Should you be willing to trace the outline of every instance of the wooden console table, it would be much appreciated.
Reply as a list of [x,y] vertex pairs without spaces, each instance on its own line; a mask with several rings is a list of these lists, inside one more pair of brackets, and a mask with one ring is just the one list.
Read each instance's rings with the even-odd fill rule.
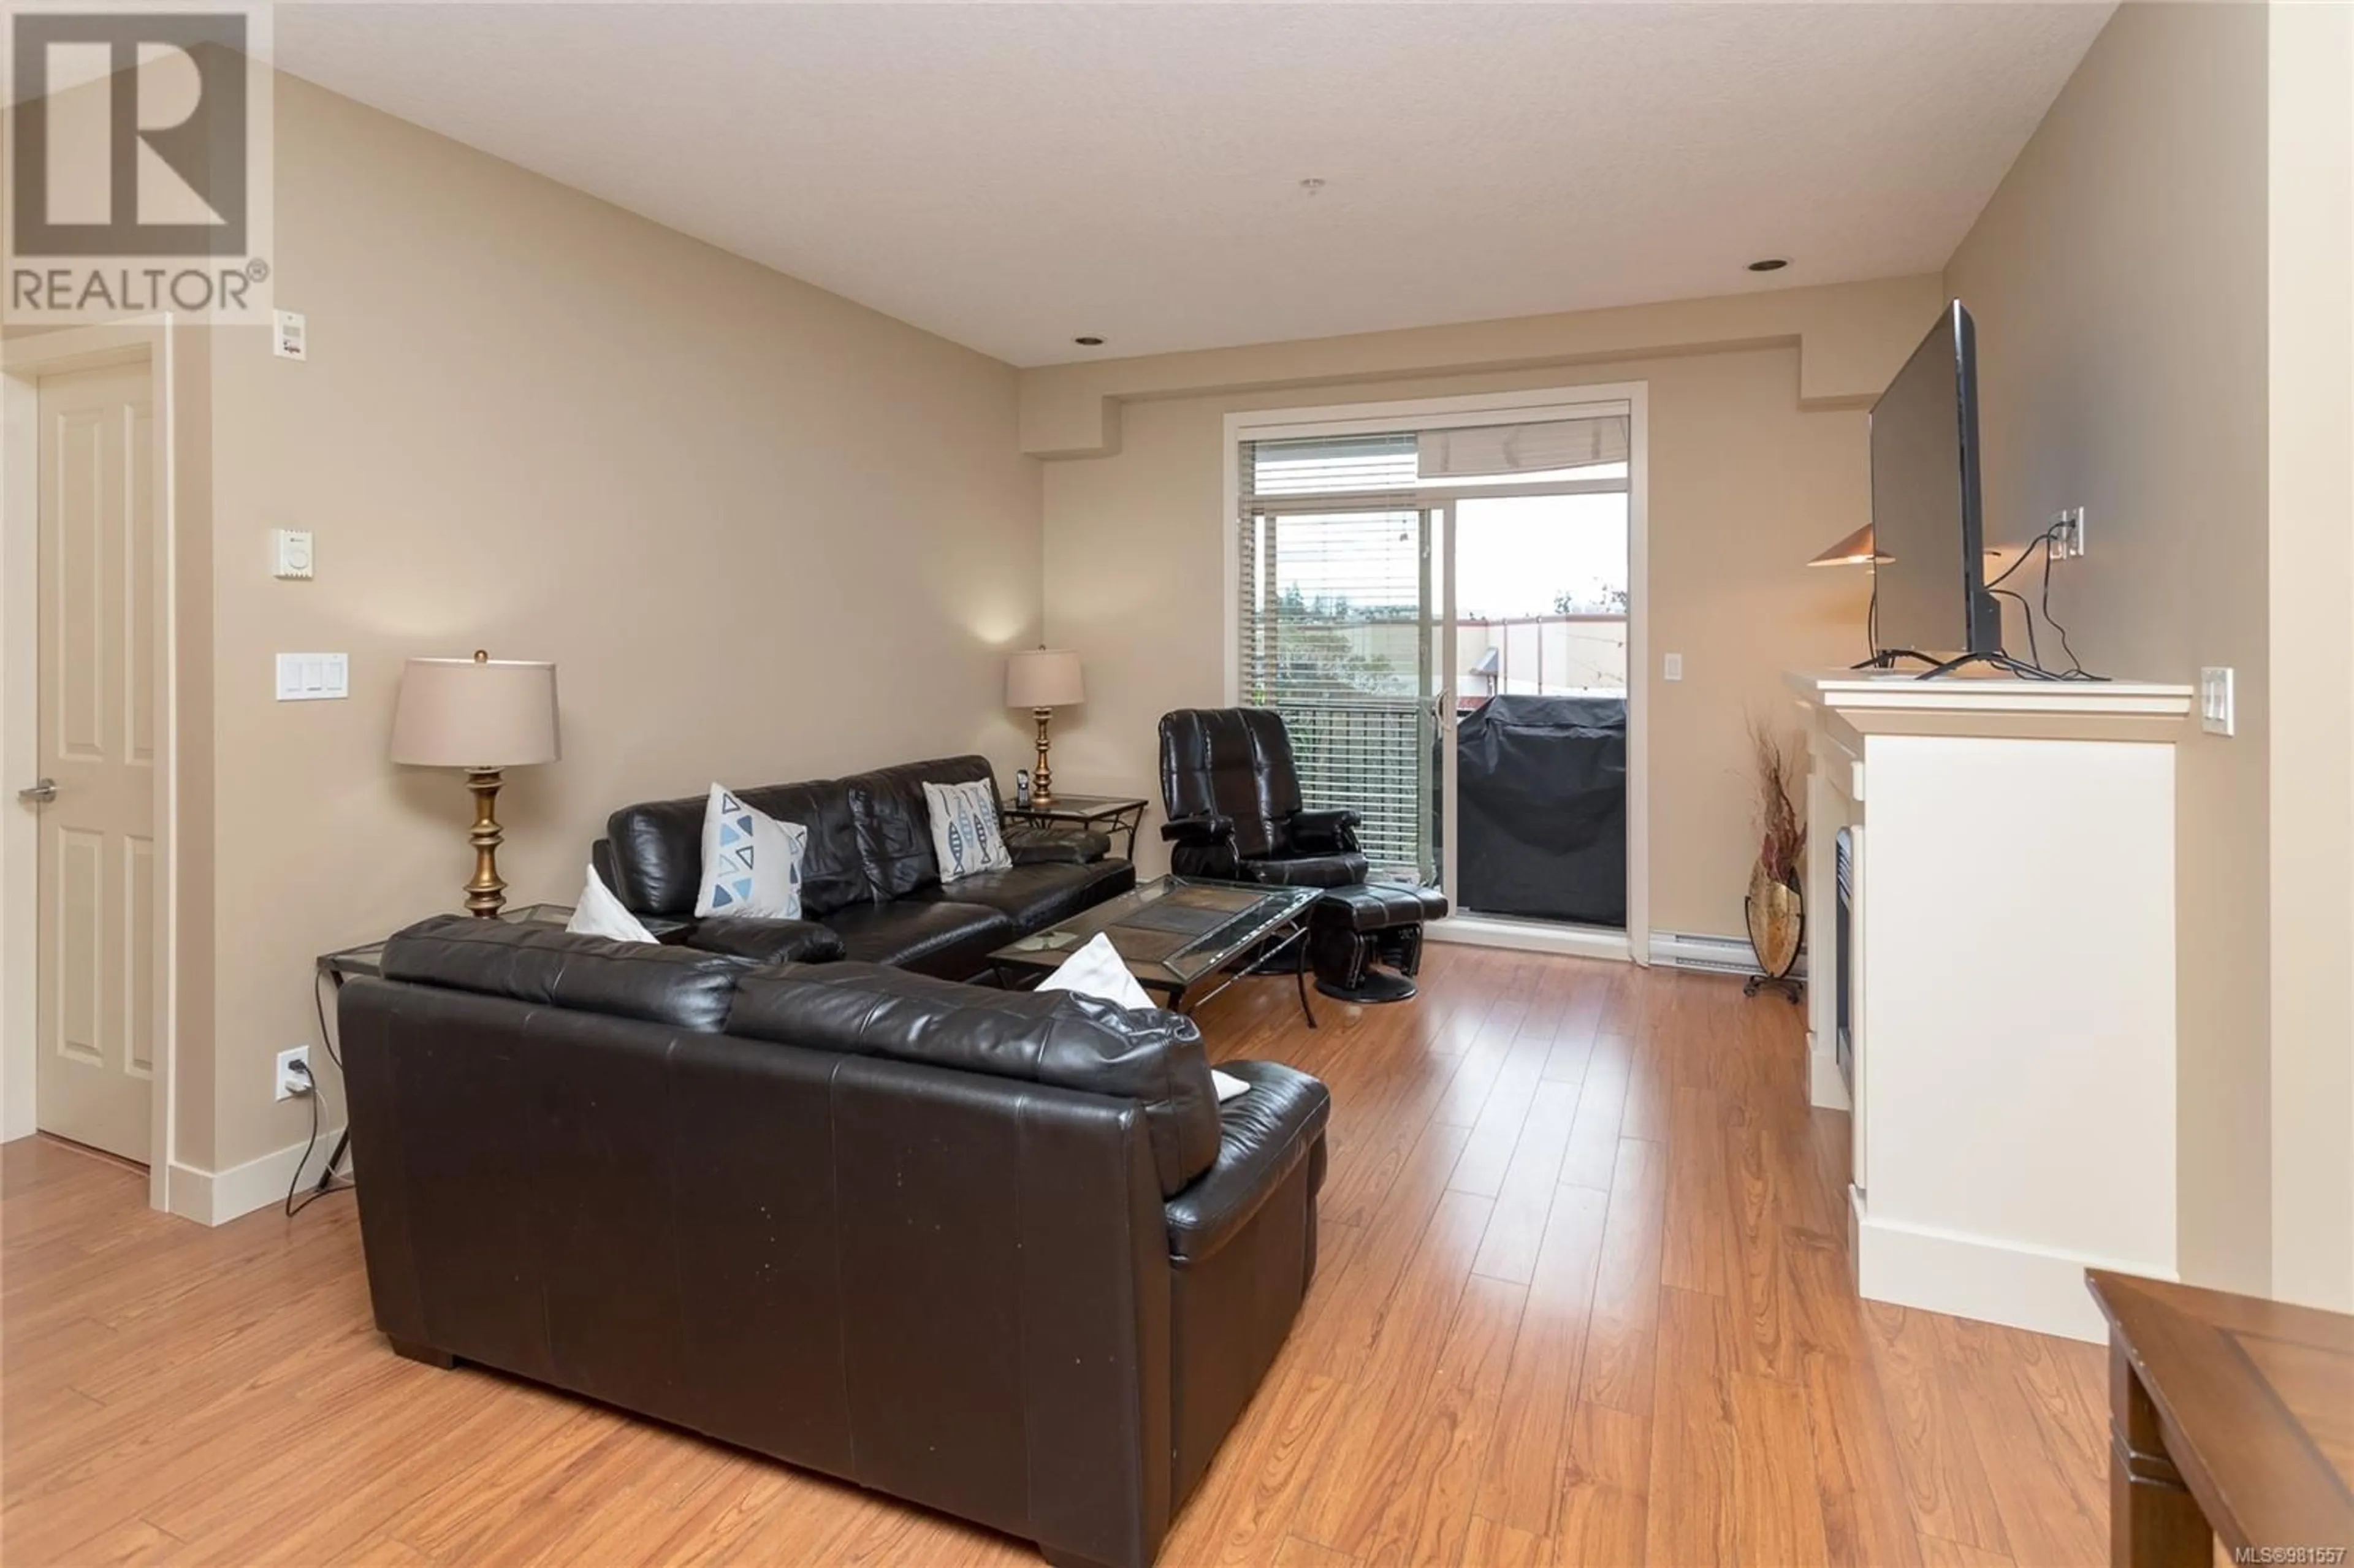
[[2218,1536],[2235,1563],[2255,1564],[2345,1564],[2354,1553],[2354,1317],[2091,1269],[2086,1283],[2110,1326],[2111,1440],[2111,1560],[2117,1568],[2211,1568]]

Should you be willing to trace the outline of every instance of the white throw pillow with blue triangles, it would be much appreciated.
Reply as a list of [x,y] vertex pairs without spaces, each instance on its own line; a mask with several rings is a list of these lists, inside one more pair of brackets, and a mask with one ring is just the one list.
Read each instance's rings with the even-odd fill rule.
[[801,860],[808,835],[803,826],[776,821],[746,803],[724,786],[712,785],[703,829],[700,885],[695,909],[697,917],[800,918],[801,914]]
[[983,779],[965,783],[923,784],[940,880],[945,884],[979,872],[1009,869],[1013,863],[1000,830],[996,798],[991,781]]

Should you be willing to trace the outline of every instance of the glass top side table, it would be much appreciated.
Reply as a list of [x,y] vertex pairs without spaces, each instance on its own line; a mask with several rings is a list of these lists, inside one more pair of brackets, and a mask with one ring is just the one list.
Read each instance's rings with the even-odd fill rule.
[[1022,806],[1006,801],[1002,812],[1008,821],[1037,825],[1062,823],[1090,827],[1100,825],[1107,833],[1126,832],[1126,858],[1134,861],[1136,838],[1149,802],[1140,798],[1087,795],[1061,791],[1048,801]]
[[[316,973],[339,990],[345,980],[355,976],[380,978],[383,953],[390,937],[322,955],[316,960]],[[497,917],[506,922],[564,927],[574,913],[572,906],[541,903],[514,906],[503,910]],[[347,1124],[334,1144],[316,1185],[317,1192],[327,1192],[349,1145],[348,1115]],[[331,1041],[323,1041],[340,1065],[340,1049]],[[333,1029],[326,1009],[322,1008],[322,1027]]]
[[[344,980],[355,975],[380,979],[383,951],[390,937],[322,955],[316,960],[319,972],[339,986]],[[545,903],[512,906],[502,911],[496,918],[512,923],[564,927],[574,914],[573,906]]]

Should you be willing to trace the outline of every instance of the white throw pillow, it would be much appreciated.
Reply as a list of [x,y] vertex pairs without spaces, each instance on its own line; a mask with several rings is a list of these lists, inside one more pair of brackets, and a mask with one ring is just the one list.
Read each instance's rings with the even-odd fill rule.
[[657,940],[633,914],[623,906],[591,865],[588,870],[584,887],[566,927],[567,932],[627,942],[653,943]]
[[1095,997],[1124,1008],[1140,1009],[1155,1005],[1116,951],[1108,935],[1098,933],[1077,949],[1036,987],[1039,991],[1063,991]]
[[[1107,935],[1098,933],[1037,985],[1040,991],[1061,991],[1092,996],[1126,1008],[1144,1008],[1155,1005],[1119,957]],[[1249,1091],[1247,1081],[1213,1069],[1211,1074],[1218,1101],[1222,1104]]]
[[801,860],[808,835],[803,826],[776,821],[747,804],[721,785],[712,785],[703,830],[700,886],[695,908],[696,916],[797,918],[801,917]]
[[934,847],[943,884],[980,872],[1011,868],[1012,861],[1000,830],[995,796],[991,781],[985,779],[956,784],[923,783]]

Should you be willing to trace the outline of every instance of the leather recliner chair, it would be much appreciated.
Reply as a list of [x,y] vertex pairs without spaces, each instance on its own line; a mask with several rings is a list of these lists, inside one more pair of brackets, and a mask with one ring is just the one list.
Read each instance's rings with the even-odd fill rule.
[[1361,817],[1352,810],[1305,810],[1288,730],[1280,715],[1269,709],[1182,709],[1165,715],[1160,722],[1161,772],[1167,821],[1161,833],[1172,845],[1171,868],[1180,875],[1299,886],[1342,887],[1364,883],[1370,868],[1354,832]]
[[552,1385],[1037,1542],[1054,1564],[1144,1568],[1284,1343],[1314,1272],[1330,1095],[1316,1079],[1274,1062],[1225,1062],[1251,1090],[1221,1106],[1192,1020],[1063,993],[1009,993],[854,960],[760,966],[727,955],[449,916],[409,928],[384,948],[381,979],[355,978],[337,993],[364,1252],[376,1322],[398,1353],[446,1368],[461,1359]]
[[1447,901],[1435,889],[1394,883],[1368,885],[1369,863],[1353,832],[1361,820],[1352,810],[1306,810],[1285,721],[1273,710],[1245,708],[1178,710],[1164,715],[1160,724],[1161,775],[1172,871],[1181,875],[1327,889],[1312,911],[1306,953],[1322,993],[1357,1003],[1397,1002],[1415,996],[1425,922],[1447,914]]

